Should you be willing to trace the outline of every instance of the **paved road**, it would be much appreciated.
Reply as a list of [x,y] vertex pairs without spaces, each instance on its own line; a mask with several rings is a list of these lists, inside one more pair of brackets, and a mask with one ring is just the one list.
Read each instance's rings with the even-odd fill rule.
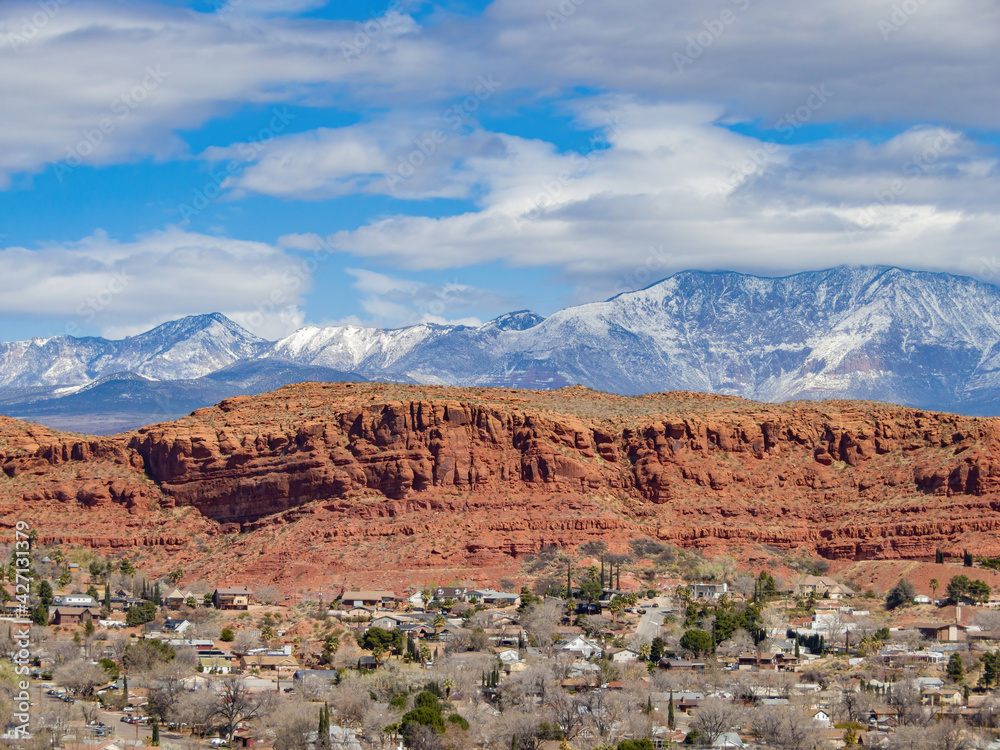
[[[639,622],[636,629],[636,633],[639,638],[644,641],[650,641],[659,634],[659,630],[663,623],[664,610],[666,607],[669,612],[670,600],[668,597],[658,597],[652,600],[644,600],[640,603],[646,609],[646,613],[642,617]],[[659,605],[655,608],[650,606],[654,601]]]

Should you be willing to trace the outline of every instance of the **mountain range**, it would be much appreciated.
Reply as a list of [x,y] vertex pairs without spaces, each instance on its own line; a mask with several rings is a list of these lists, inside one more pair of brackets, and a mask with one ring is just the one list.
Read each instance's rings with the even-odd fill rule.
[[236,394],[253,394],[301,381],[372,380],[444,385],[550,389],[575,384],[626,395],[681,390],[728,394],[761,401],[840,398],[879,400],[930,409],[989,415],[1000,414],[1000,289],[972,278],[894,268],[848,266],[769,279],[730,272],[682,271],[645,289],[561,310],[546,319],[529,311],[509,313],[479,327],[425,324],[390,330],[353,326],[305,327],[274,343],[255,336],[219,313],[183,318],[121,341],[63,336],[0,344],[0,413],[65,429],[106,433],[170,419]]

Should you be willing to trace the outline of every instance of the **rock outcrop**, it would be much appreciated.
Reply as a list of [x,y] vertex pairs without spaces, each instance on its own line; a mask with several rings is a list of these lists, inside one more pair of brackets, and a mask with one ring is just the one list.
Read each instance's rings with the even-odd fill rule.
[[799,549],[837,560],[928,558],[939,548],[1000,555],[1000,422],[863,402],[760,404],[724,397],[671,392],[628,399],[575,387],[549,392],[362,384],[303,384],[255,397],[234,397],[182,419],[107,438],[75,436],[0,418],[0,523],[10,525],[17,514],[37,517],[42,538],[77,540],[99,547],[140,546],[196,560],[195,538],[241,533],[232,564],[246,575],[275,580],[289,574],[267,543],[295,544],[310,565],[334,572],[368,568],[465,568],[494,565],[552,546],[573,547],[596,538],[621,551],[637,536],[718,552],[754,548]]

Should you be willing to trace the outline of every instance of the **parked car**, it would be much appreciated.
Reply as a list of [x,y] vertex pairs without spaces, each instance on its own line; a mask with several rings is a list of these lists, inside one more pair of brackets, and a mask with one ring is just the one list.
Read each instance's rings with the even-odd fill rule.
[[128,713],[132,713],[136,712],[137,709],[133,706],[125,706],[122,710],[123,712]]
[[226,740],[223,738],[214,738],[209,742],[212,746],[217,748],[226,746]]

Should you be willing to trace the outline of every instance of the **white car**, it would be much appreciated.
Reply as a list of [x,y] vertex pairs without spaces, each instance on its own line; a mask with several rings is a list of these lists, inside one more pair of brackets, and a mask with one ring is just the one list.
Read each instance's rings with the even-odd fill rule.
[[226,740],[223,738],[214,738],[209,741],[211,745],[216,748],[226,746]]

